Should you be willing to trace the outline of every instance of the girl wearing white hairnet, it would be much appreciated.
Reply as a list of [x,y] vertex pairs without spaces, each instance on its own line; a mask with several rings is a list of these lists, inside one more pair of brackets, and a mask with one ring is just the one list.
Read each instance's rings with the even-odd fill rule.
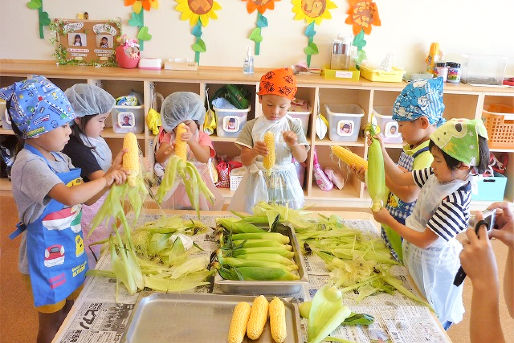
[[[174,149],[176,127],[183,122],[186,126],[187,132],[182,135],[182,140],[187,142],[188,150],[187,159],[195,163],[198,170],[204,181],[216,198],[213,205],[201,195],[200,197],[199,206],[201,210],[221,210],[223,203],[223,197],[219,191],[215,186],[210,176],[207,164],[210,158],[214,157],[216,154],[209,136],[198,128],[201,128],[205,118],[205,108],[202,100],[198,94],[190,92],[176,92],[167,96],[162,104],[161,113],[162,125],[157,140],[155,157],[156,163],[154,167],[155,172],[158,177],[163,177],[165,166]],[[171,189],[168,193],[169,198],[162,203],[162,208],[185,209],[190,209],[192,208],[183,184],[177,182],[176,186]]]
[[[81,176],[85,182],[101,178],[113,165],[111,149],[100,135],[105,125],[105,120],[109,115],[115,103],[114,99],[108,92],[94,85],[82,84],[76,84],[66,90],[65,93],[76,115],[74,121],[70,123],[72,131],[69,142],[62,151],[71,158],[73,165],[81,169]],[[100,245],[90,246],[91,243],[108,238],[110,231],[104,226],[97,227],[91,236],[88,236],[92,220],[104,201],[106,194],[105,192],[92,206],[83,205],[81,225],[84,235],[84,243],[88,256],[88,261],[90,268],[94,268],[97,259],[100,255]],[[116,166],[121,161],[123,153],[121,151],[114,161]]]

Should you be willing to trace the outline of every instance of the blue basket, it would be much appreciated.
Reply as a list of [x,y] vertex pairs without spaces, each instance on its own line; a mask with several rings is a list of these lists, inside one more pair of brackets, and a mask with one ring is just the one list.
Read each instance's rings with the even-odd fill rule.
[[478,194],[472,194],[472,200],[491,201],[504,201],[504,195],[508,178],[504,176],[499,176],[497,177],[480,177],[478,184]]

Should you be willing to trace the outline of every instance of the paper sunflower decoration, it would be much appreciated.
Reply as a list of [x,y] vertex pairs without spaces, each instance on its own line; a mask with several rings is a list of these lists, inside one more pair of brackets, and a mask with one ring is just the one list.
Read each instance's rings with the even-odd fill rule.
[[256,26],[252,31],[249,37],[249,39],[255,42],[255,55],[260,55],[260,43],[262,40],[261,29],[268,26],[267,18],[263,14],[267,9],[272,10],[274,9],[274,3],[281,0],[241,0],[243,1],[247,1],[247,11],[249,14],[253,13],[257,8],[258,14]]
[[130,26],[138,27],[138,33],[137,37],[139,41],[140,48],[141,52],[144,48],[144,41],[150,40],[153,36],[148,32],[148,28],[144,22],[144,11],[150,11],[151,8],[157,9],[159,6],[158,0],[124,0],[124,6],[132,6],[133,12],[128,22]]
[[39,25],[39,34],[41,39],[44,39],[44,26],[48,26],[49,25],[51,21],[50,21],[48,13],[45,11],[43,11],[43,0],[30,0],[30,1],[26,3],[27,7],[30,9],[37,9],[38,11]]
[[313,38],[316,33],[314,29],[315,24],[319,25],[324,19],[331,19],[331,13],[328,11],[338,7],[330,0],[292,0],[293,8],[295,15],[294,20],[305,20],[308,24],[304,34],[308,37],[308,44],[304,51],[307,56],[307,65],[310,66],[311,56],[319,53],[317,45],[314,43]]
[[381,24],[376,4],[370,0],[348,0],[349,4],[349,8],[347,12],[348,16],[345,21],[346,25],[347,24],[353,25],[353,31],[354,35],[357,35],[363,30],[365,34],[370,34],[372,29],[371,25],[380,26]]
[[201,39],[202,33],[202,26],[206,26],[210,19],[217,19],[217,15],[215,11],[220,10],[221,6],[215,0],[176,0],[177,2],[176,10],[181,13],[180,20],[189,20],[190,24],[193,28],[192,33],[195,37],[195,42],[192,46],[192,48],[195,53],[195,62],[199,63],[200,53],[206,51],[206,43]]

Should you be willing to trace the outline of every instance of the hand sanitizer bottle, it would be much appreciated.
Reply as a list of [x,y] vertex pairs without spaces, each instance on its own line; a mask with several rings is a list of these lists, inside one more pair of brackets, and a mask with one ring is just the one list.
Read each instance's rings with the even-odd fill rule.
[[253,74],[254,72],[254,58],[252,54],[251,47],[249,46],[247,51],[247,55],[244,61],[243,68],[243,73],[246,74]]

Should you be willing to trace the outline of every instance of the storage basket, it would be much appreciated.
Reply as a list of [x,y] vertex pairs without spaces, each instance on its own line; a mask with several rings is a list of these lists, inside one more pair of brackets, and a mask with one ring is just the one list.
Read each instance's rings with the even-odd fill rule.
[[231,169],[229,178],[230,182],[230,190],[233,191],[237,190],[238,187],[243,178],[245,168],[242,167],[240,168]]
[[364,115],[363,109],[359,106],[355,104],[325,104],[325,109],[329,125],[329,140],[338,142],[349,141],[353,142],[358,140],[359,133],[361,124],[361,120]]
[[482,115],[488,134],[488,144],[490,148],[502,149],[505,148],[512,148],[514,144],[514,107],[501,104],[493,104],[485,106]]
[[223,109],[214,107],[214,109],[216,116],[217,129],[216,130],[218,137],[238,137],[247,120],[248,113],[250,110],[250,108],[244,109]]
[[376,120],[381,130],[380,134],[383,138],[383,143],[402,143],[403,139],[401,134],[399,130],[398,122],[392,119],[393,106],[375,106],[373,109]]

